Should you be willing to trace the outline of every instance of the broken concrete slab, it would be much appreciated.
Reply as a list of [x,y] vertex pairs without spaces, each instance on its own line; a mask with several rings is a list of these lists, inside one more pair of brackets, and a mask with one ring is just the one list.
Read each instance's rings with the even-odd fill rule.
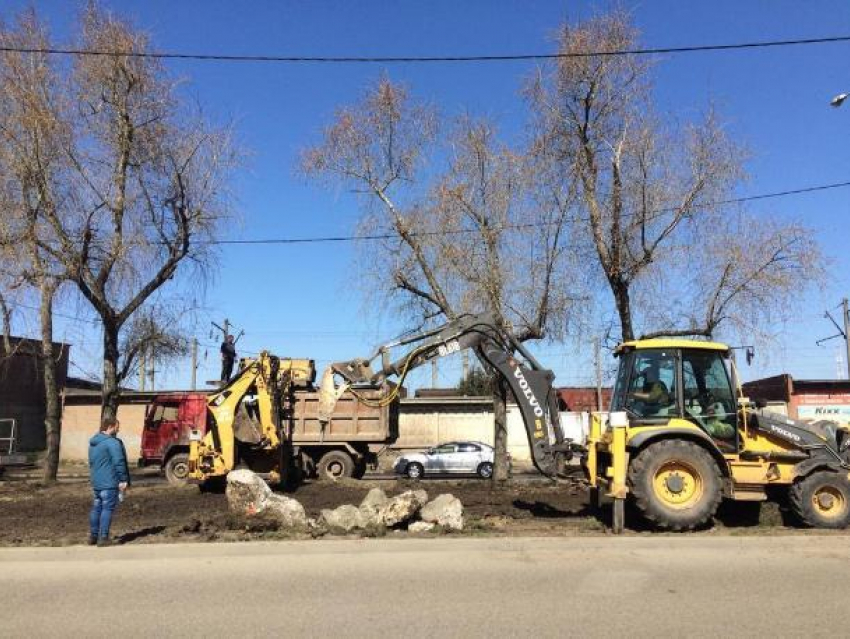
[[364,498],[359,507],[364,526],[370,523],[374,524],[377,520],[377,516],[380,509],[388,500],[386,493],[380,488],[372,488]]
[[319,524],[323,524],[329,528],[334,529],[340,529],[346,532],[359,528],[364,528],[366,523],[360,509],[353,505],[342,505],[335,509],[322,509]]
[[283,525],[289,527],[308,527],[308,520],[305,509],[301,503],[294,499],[283,495],[272,494],[265,500],[264,504],[263,513],[274,517],[280,520]]
[[423,506],[418,515],[422,521],[436,524],[448,529],[457,530],[463,530],[463,506],[460,500],[450,494],[441,494],[434,499]]
[[229,473],[227,477],[226,496],[230,510],[235,513],[246,516],[250,516],[262,513],[280,521],[282,525],[289,527],[302,527],[307,526],[307,519],[305,510],[302,504],[293,498],[273,493],[264,480],[255,473],[247,469],[237,469]]
[[380,525],[391,527],[407,521],[413,518],[423,505],[427,504],[428,498],[427,493],[423,490],[407,491],[387,500],[378,510],[375,521]]
[[235,513],[245,515],[252,515],[257,513],[260,505],[272,492],[264,480],[248,469],[238,469],[230,472],[227,476],[227,481],[225,493],[230,510]]

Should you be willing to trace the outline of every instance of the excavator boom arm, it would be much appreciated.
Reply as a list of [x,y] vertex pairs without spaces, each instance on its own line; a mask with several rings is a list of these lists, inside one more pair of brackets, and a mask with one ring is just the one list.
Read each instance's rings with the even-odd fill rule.
[[[569,442],[564,442],[559,423],[557,397],[553,386],[554,378],[552,371],[543,368],[527,350],[511,336],[500,330],[490,314],[462,316],[428,332],[406,338],[383,346],[369,359],[358,359],[331,364],[331,370],[350,384],[379,385],[389,377],[398,377],[401,383],[410,371],[436,358],[446,356],[465,349],[473,349],[488,366],[505,381],[516,399],[525,427],[535,467],[549,477],[562,472],[564,459],[570,455]],[[392,347],[415,344],[405,355],[394,361],[390,361],[389,352]],[[382,368],[373,372],[372,364],[380,355]],[[521,355],[521,359],[514,356],[515,351]]]

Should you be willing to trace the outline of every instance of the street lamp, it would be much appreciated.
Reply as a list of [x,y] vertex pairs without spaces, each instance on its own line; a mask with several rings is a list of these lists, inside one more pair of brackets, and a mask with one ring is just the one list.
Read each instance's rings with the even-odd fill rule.
[[846,93],[842,93],[837,95],[830,101],[830,105],[834,107],[840,107],[849,96],[850,98],[850,94]]

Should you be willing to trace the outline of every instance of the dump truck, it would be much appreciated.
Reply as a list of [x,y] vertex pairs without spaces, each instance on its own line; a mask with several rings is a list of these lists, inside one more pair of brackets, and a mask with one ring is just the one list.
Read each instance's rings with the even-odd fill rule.
[[[368,467],[377,465],[377,456],[397,439],[398,427],[397,402],[375,409],[355,400],[351,392],[341,396],[330,419],[321,422],[318,415],[319,394],[312,384],[313,375],[309,373],[310,381],[294,385],[287,400],[288,405],[285,420],[300,467],[308,474],[322,478],[362,477]],[[209,404],[229,389],[240,387],[239,378],[251,374],[251,363],[243,360],[240,370],[229,385],[212,392],[178,392],[158,394],[147,408],[142,435],[139,467],[159,467],[170,483],[183,485],[188,480],[190,443],[192,436],[203,438],[209,433],[219,407]],[[251,466],[249,459],[255,462],[260,438],[256,437],[255,410],[256,390],[248,387],[236,410],[234,436],[237,440],[238,458],[233,463]],[[302,365],[309,370],[314,366],[308,359]]]

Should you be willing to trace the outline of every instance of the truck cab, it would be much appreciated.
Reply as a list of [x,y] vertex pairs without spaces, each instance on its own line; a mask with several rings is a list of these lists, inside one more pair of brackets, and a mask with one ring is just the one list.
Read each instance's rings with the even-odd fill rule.
[[156,465],[161,467],[169,482],[177,484],[184,483],[187,477],[190,434],[193,430],[205,433],[207,426],[207,397],[204,393],[189,392],[185,393],[164,393],[155,397],[146,412],[141,442],[141,455],[138,466],[144,467]]

